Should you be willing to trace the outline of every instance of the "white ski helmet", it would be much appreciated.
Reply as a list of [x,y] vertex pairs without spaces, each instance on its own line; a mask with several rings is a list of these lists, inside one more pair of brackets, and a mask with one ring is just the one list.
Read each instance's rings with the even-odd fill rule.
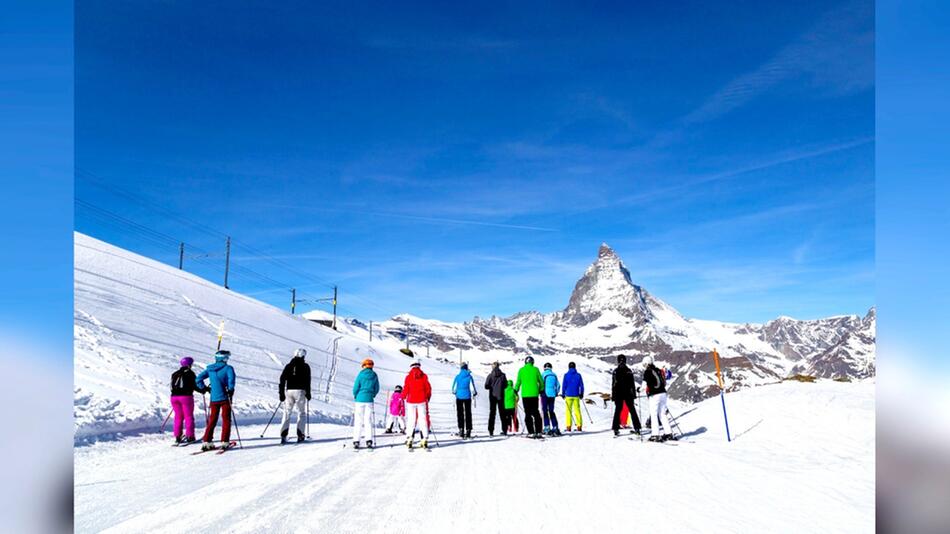
[[653,360],[652,356],[645,356],[641,362],[644,367],[646,367],[652,364],[653,364],[654,360]]
[[306,349],[302,348],[297,348],[294,353],[294,357],[299,357],[304,358],[307,354],[307,353]]

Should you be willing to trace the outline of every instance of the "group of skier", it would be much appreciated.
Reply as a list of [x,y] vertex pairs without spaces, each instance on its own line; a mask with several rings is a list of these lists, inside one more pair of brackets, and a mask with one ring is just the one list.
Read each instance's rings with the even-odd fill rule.
[[[567,371],[559,381],[550,363],[544,363],[543,372],[536,367],[532,356],[527,356],[514,381],[509,380],[496,360],[484,383],[489,399],[488,436],[495,436],[496,418],[500,420],[500,433],[505,436],[519,432],[518,401],[522,403],[526,436],[533,439],[562,435],[555,409],[555,399],[560,396],[565,402],[565,432],[583,432],[581,406],[585,394],[584,381],[574,362],[569,362]],[[181,358],[179,369],[171,377],[171,403],[173,411],[175,444],[184,445],[195,442],[194,407],[193,393],[211,393],[211,401],[202,442],[202,451],[214,449],[213,435],[219,416],[222,420],[221,449],[230,448],[231,404],[235,388],[235,371],[228,363],[230,352],[220,349],[215,355],[215,361],[197,375],[192,371],[193,358]],[[431,426],[429,410],[432,388],[419,360],[413,360],[402,385],[396,385],[387,401],[385,433],[405,433],[407,447],[413,448],[416,431],[420,433],[419,447],[427,448]],[[311,371],[305,360],[308,351],[299,347],[281,373],[278,385],[279,400],[283,409],[280,433],[281,444],[287,443],[292,414],[296,411],[296,437],[298,442],[304,441],[311,394]],[[352,442],[354,448],[373,448],[376,440],[374,402],[381,389],[372,358],[363,360],[352,389],[354,405]],[[652,441],[675,440],[667,416],[666,372],[656,367],[651,357],[643,358],[643,376]],[[611,398],[615,405],[612,427],[615,436],[619,435],[624,411],[631,415],[635,433],[641,433],[641,425],[634,406],[640,390],[624,355],[619,355],[612,379]],[[452,392],[456,399],[458,434],[463,440],[472,438],[472,408],[479,391],[467,364],[463,363],[452,384]]]

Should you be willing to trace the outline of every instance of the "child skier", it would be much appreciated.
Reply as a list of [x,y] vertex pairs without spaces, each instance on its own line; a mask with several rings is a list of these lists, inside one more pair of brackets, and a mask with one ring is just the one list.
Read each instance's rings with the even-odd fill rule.
[[458,435],[464,439],[470,439],[472,427],[472,397],[477,395],[476,387],[467,363],[463,363],[459,372],[453,381],[452,390],[456,397],[457,420],[459,429]]
[[504,392],[504,407],[502,411],[503,423],[502,435],[506,435],[510,432],[516,434],[519,430],[518,426],[517,405],[519,397],[513,386],[513,380],[507,380],[507,386]]
[[390,399],[387,414],[387,427],[386,434],[394,433],[393,426],[396,425],[400,433],[405,433],[405,404],[402,392],[402,386],[396,385],[393,393]]
[[420,444],[421,448],[427,448],[427,441],[429,433],[428,403],[431,397],[431,386],[426,375],[421,369],[421,363],[415,360],[411,365],[403,386],[403,397],[405,401],[405,406],[407,421],[406,430],[407,438],[406,445],[412,449],[416,428],[420,430],[422,437]]
[[374,400],[380,389],[378,377],[373,369],[374,363],[372,359],[367,358],[362,361],[361,369],[356,378],[353,388],[354,403],[353,430],[353,445],[357,450],[360,446],[360,439],[361,435],[366,438],[366,446],[371,449],[374,445],[375,435],[374,406]]
[[581,412],[581,404],[584,394],[584,387],[582,375],[576,371],[576,366],[574,362],[570,362],[568,371],[563,378],[563,386],[562,395],[565,401],[566,409],[565,417],[566,421],[566,431],[571,432],[573,423],[576,423],[576,430],[581,433],[583,422]]
[[545,426],[544,433],[551,436],[560,436],[561,434],[555,412],[555,401],[560,392],[560,384],[555,374],[552,369],[552,364],[547,361],[544,365],[544,371],[542,375],[542,379],[544,386],[542,398],[543,405],[542,406]]
[[222,419],[221,444],[223,448],[229,447],[232,409],[231,402],[234,393],[236,378],[234,368],[227,363],[231,353],[226,350],[218,350],[215,355],[215,362],[209,366],[196,377],[197,390],[207,390],[203,380],[208,380],[209,384],[207,388],[211,393],[210,414],[203,438],[202,450],[209,450],[215,448],[212,442],[214,430],[220,413]]
[[191,368],[194,360],[190,357],[185,357],[180,360],[180,369],[171,374],[171,393],[170,400],[174,414],[173,430],[176,445],[188,444],[196,441],[195,435],[194,412],[194,403],[193,392],[198,391],[203,393],[203,389],[199,391],[195,375]]

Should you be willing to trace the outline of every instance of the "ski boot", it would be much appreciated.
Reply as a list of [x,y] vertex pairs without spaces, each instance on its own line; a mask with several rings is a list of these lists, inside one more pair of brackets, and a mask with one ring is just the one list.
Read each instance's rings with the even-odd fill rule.
[[287,441],[288,430],[287,432],[286,430],[281,432],[281,439],[280,444],[282,445],[286,444],[288,440]]
[[353,447],[354,449],[358,449],[360,448],[360,444],[359,441],[353,441]]
[[465,435],[465,439],[472,439],[471,431],[469,430],[467,430]]
[[572,431],[572,427],[571,426],[567,426],[565,430],[565,432],[570,433]]
[[195,437],[185,437],[179,444],[179,446],[184,446],[188,445],[197,441]]
[[576,428],[576,432],[581,432],[583,431],[581,426],[579,426]]
[[428,449],[427,440],[428,439],[423,439],[420,443],[420,448],[427,449]]
[[183,440],[182,436],[175,436],[175,441],[174,446],[179,446],[181,445]]
[[413,442],[412,438],[408,438],[410,439],[407,439],[405,443],[406,443],[407,448],[411,450],[413,447]]
[[662,437],[663,441],[676,441],[679,439],[674,434],[670,433],[668,434],[664,434]]
[[201,450],[204,451],[209,451],[214,449],[215,448],[212,442],[203,442],[202,445]]
[[614,430],[613,433],[614,433],[614,437],[619,437],[620,433],[619,430]]
[[662,442],[663,440],[662,436],[656,435],[651,435],[648,439],[647,441],[654,442]]
[[304,441],[305,439],[305,434],[302,432],[298,431],[297,434],[297,443],[300,443]]
[[373,449],[374,448],[373,441],[371,440],[366,440],[366,448],[371,449]]

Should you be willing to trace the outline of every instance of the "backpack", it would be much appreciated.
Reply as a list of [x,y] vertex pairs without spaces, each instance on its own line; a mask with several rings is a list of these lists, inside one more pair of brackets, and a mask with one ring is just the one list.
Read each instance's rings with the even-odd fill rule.
[[186,374],[189,370],[187,368],[183,368],[176,371],[171,375],[171,386],[172,390],[181,390],[186,389]]

